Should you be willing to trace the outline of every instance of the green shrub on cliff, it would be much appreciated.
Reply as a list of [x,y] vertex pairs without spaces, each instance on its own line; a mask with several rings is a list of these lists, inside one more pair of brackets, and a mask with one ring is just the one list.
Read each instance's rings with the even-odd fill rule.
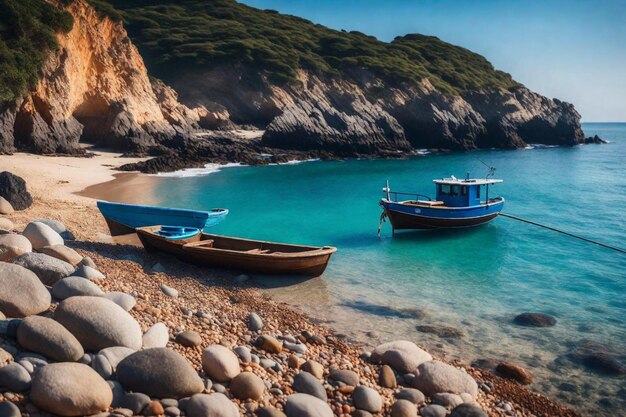
[[[265,73],[276,82],[290,82],[295,80],[299,68],[345,77],[350,69],[366,68],[391,81],[417,81],[426,78],[442,90],[454,93],[486,86],[512,87],[518,85],[507,73],[496,71],[484,57],[462,48],[444,42],[434,37],[419,35],[408,35],[387,43],[359,32],[336,31],[295,16],[285,15],[272,10],[261,10],[230,0],[88,0],[93,4],[109,2],[121,13],[130,35],[144,56],[151,73],[166,80],[174,80],[183,70],[211,68],[221,64],[243,64]],[[116,17],[116,11],[109,11],[111,16]],[[106,15],[106,9],[98,6]]]
[[72,29],[73,21],[72,16],[68,13],[59,9],[43,0],[0,0],[0,107],[19,98],[36,85],[38,78],[38,73],[49,51],[58,48],[55,32],[67,32]]

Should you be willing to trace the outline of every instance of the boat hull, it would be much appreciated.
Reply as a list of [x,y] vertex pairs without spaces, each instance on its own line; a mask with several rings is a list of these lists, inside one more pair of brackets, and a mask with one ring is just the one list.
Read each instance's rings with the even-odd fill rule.
[[431,207],[426,207],[415,205],[410,205],[393,202],[384,199],[380,202],[386,214],[390,221],[394,230],[423,230],[449,228],[462,228],[479,226],[488,223],[496,217],[502,209],[504,204],[504,199],[500,199],[485,205],[463,208]]
[[[171,241],[154,234],[151,227],[137,229],[138,236],[146,250],[166,252],[175,256],[181,260],[191,263],[206,266],[261,274],[276,275],[301,275],[313,277],[322,275],[336,249],[331,247],[314,247],[291,245],[234,238],[216,235],[202,234],[190,239],[184,240]],[[207,241],[212,240],[222,247],[218,248],[195,246],[190,247],[185,243],[201,243],[201,240]],[[281,253],[256,253],[246,252],[255,249],[276,251]]]
[[223,221],[228,213],[227,209],[215,209],[212,211],[201,211],[182,209],[149,206],[131,205],[101,201],[96,204],[104,217],[112,236],[116,236],[135,232],[135,228],[156,225],[166,225],[186,227],[191,227],[202,229],[216,225]]

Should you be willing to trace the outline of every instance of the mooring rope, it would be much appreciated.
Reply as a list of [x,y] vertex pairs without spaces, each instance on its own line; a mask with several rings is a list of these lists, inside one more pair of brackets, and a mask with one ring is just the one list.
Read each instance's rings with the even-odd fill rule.
[[594,240],[577,235],[555,228],[532,221],[518,217],[503,213],[499,213],[499,216],[507,217],[512,219],[548,229],[562,234],[572,237],[594,244],[616,251],[626,254],[626,249],[624,249],[605,244]]
[[386,220],[387,215],[385,211],[383,209],[383,213],[382,211],[379,221],[378,231],[378,235],[379,239],[381,235],[381,230],[383,222],[387,221]]

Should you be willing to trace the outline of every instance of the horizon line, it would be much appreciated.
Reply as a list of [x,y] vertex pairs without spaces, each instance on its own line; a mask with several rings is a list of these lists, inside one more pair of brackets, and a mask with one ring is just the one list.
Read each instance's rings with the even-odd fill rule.
[[605,121],[587,120],[581,120],[581,123],[626,123],[626,119],[625,121]]

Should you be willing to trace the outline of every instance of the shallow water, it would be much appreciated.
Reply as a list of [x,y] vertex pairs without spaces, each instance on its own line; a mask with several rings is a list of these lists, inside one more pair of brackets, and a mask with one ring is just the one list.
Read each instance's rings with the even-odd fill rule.
[[[479,358],[506,358],[522,364],[536,376],[533,387],[580,409],[585,413],[618,415],[626,409],[624,377],[600,375],[565,357],[588,339],[619,356],[626,352],[626,255],[506,218],[499,218],[485,227],[452,232],[400,232],[392,239],[388,223],[379,239],[376,234],[380,212],[378,203],[386,179],[394,190],[434,194],[432,179],[447,176],[485,176],[486,168],[476,157],[497,168],[496,177],[505,180],[489,192],[506,197],[505,212],[567,230],[615,246],[626,247],[626,124],[585,124],[585,135],[598,134],[612,143],[605,145],[429,155],[409,160],[360,160],[304,163],[278,166],[225,168],[208,175],[159,178],[150,195],[150,203],[195,208],[227,207],[232,211],[225,222],[210,232],[286,242],[337,246],[339,250],[323,277],[284,287],[278,280],[258,279],[277,298],[299,306],[352,337],[373,343],[394,338],[410,339],[443,356],[470,361]],[[515,315],[528,310],[554,315],[558,321],[556,327],[536,329],[519,327],[510,322]],[[450,339],[416,331],[416,325],[450,326],[464,333],[460,339]]]

